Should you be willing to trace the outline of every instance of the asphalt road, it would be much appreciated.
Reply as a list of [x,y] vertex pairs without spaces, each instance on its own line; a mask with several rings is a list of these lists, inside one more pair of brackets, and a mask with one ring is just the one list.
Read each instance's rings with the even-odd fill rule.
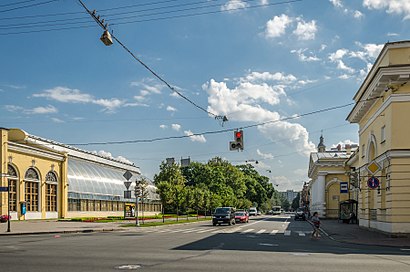
[[363,246],[339,243],[325,237],[315,240],[310,239],[311,227],[307,222],[293,220],[288,216],[267,216],[254,218],[247,224],[238,224],[234,226],[212,226],[211,221],[191,224],[132,229],[116,232],[54,235],[4,236],[0,238],[0,271],[113,271],[129,270],[146,271],[280,271],[314,272],[345,271],[375,272],[379,271],[398,272],[410,271],[410,251],[404,251],[399,248],[387,247]]

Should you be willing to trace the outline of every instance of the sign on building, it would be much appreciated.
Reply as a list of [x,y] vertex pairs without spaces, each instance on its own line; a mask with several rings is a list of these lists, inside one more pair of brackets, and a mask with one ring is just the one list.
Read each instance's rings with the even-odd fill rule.
[[348,193],[348,182],[340,182],[340,193]]

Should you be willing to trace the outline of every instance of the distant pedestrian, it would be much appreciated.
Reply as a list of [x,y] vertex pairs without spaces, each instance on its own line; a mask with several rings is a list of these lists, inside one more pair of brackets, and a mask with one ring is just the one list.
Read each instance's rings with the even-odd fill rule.
[[320,225],[320,220],[318,214],[318,212],[314,212],[312,217],[311,220],[312,223],[314,228],[312,235],[312,238],[318,238],[320,237],[319,233]]

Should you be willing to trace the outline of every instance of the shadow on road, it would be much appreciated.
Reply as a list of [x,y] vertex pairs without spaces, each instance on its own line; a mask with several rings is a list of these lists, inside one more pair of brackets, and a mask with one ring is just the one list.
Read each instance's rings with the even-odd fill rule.
[[406,255],[410,256],[410,251],[394,247],[387,247],[360,245],[352,245],[336,242],[323,237],[318,240],[312,240],[309,236],[305,237],[274,236],[267,234],[254,234],[232,233],[226,233],[222,234],[216,234],[203,239],[174,248],[172,250],[229,250],[252,251],[275,252],[289,252],[318,253],[341,254],[357,254],[400,255]]

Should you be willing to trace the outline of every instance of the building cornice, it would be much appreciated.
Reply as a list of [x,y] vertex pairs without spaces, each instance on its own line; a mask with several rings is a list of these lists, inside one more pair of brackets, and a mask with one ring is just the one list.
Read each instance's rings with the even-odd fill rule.
[[[396,66],[382,67],[378,68],[377,72],[372,79],[372,81],[366,84],[366,89],[360,89],[357,93],[361,93],[360,97],[356,96],[354,98],[356,103],[346,119],[351,123],[359,123],[362,118],[377,101],[379,96],[385,91],[389,89],[392,83],[397,84],[403,83],[408,81],[410,77],[410,65],[404,65],[400,66]],[[363,84],[361,88],[364,88]]]
[[367,121],[363,127],[359,129],[359,135],[360,135],[375,121],[377,117],[381,115],[383,111],[387,108],[393,103],[406,102],[410,102],[410,94],[392,94],[386,99],[380,107],[371,118]]
[[55,151],[53,152],[46,150],[38,148],[9,141],[8,143],[8,147],[10,151],[26,154],[27,154],[40,157],[57,161],[64,161],[65,157],[65,153],[63,152]]

